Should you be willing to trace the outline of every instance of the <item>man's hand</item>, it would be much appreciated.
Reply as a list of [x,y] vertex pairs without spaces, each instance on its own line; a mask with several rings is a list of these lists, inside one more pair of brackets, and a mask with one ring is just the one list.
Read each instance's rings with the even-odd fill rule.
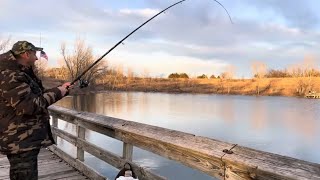
[[67,82],[62,85],[57,88],[61,91],[62,96],[68,95],[69,91],[69,90],[73,88],[73,84],[72,86],[70,82]]

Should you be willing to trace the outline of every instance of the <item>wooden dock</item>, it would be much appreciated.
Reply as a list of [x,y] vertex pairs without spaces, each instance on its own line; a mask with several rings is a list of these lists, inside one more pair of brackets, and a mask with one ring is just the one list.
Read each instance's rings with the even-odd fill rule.
[[[46,149],[42,149],[38,157],[38,175],[40,180],[50,180],[54,179],[65,180],[83,180],[88,179],[88,178],[78,171],[69,165],[64,161],[56,155],[54,154],[50,151]],[[9,161],[8,161],[6,156],[0,154],[0,179],[3,180],[9,180]]]
[[305,94],[305,98],[320,99],[320,93],[318,93],[314,91],[309,91],[309,92]]
[[[51,128],[55,139],[59,137],[75,146],[77,150],[76,157],[70,155],[55,145],[49,147],[50,151],[46,150],[42,150],[39,156],[39,179],[80,179],[105,180],[109,178],[102,175],[91,167],[84,163],[84,153],[86,152],[116,168],[121,169],[124,163],[130,162],[139,180],[164,180],[169,179],[162,175],[158,174],[132,161],[134,154],[133,147],[137,147],[171,160],[175,161],[184,165],[221,180],[250,180],[254,179],[263,180],[320,180],[320,164],[305,161],[293,158],[256,150],[238,145],[192,134],[144,124],[86,112],[81,112],[56,106],[51,106],[49,110],[52,117],[52,124]],[[86,133],[87,129],[118,140],[123,142],[122,155],[116,154],[86,140]],[[5,156],[0,156],[0,179],[8,179],[9,165]],[[72,124],[76,126],[76,134],[71,133],[59,128],[58,124],[61,120]]]
[[[178,131],[168,129],[120,119],[86,112],[81,112],[56,106],[51,106],[49,110],[52,117],[52,130],[55,139],[59,137],[69,142],[77,148],[76,160],[54,145],[50,149],[60,157],[77,169],[78,169],[91,179],[98,180],[108,179],[97,172],[93,172],[91,168],[84,165],[84,151],[111,165],[119,169],[122,168],[125,162],[130,162],[139,180],[164,180],[169,179],[162,175],[158,174],[132,161],[134,154],[133,147],[137,147],[177,162],[211,176],[221,180],[250,180],[254,179],[269,180],[280,180],[284,179],[293,180],[320,180],[320,164],[313,163],[293,158],[256,150],[242,146]],[[116,154],[89,142],[86,138],[86,130],[90,130],[123,142],[122,156]],[[76,134],[72,134],[63,130],[58,128],[58,121],[65,121],[76,126]]]

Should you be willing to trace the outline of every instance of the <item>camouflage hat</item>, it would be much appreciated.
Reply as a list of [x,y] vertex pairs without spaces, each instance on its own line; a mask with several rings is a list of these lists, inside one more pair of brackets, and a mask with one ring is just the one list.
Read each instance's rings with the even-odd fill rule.
[[25,41],[19,41],[17,42],[13,45],[12,49],[11,49],[14,54],[20,54],[30,50],[35,51],[42,51],[43,49],[44,48],[34,46],[32,43]]

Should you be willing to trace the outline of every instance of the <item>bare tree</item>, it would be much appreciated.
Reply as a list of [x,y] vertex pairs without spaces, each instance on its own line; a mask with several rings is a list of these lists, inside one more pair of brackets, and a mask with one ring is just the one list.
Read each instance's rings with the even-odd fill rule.
[[127,71],[126,88],[127,90],[128,88],[128,87],[131,82],[134,78],[134,73],[132,69],[133,68],[128,68]]
[[[69,72],[70,77],[68,78],[74,79],[78,76],[93,63],[96,59],[93,55],[92,48],[86,45],[84,41],[85,40],[77,39],[75,42],[74,47],[72,51],[74,53],[68,53],[67,50],[65,42],[61,44],[61,54]],[[83,79],[84,79],[91,83],[95,83],[95,79],[100,77],[104,75],[107,71],[107,65],[102,61],[101,61],[88,71],[83,77]]]
[[3,51],[7,50],[7,48],[10,42],[11,38],[12,37],[7,37],[9,38],[1,39],[0,40],[0,52],[5,52]]
[[300,64],[292,64],[294,65],[290,65],[288,68],[288,71],[289,75],[293,77],[294,78],[303,77],[304,71],[303,73],[303,69],[302,69]]
[[69,71],[68,70],[66,67],[61,67],[57,68],[50,68],[45,71],[45,76],[57,79],[64,80],[68,80]]
[[43,78],[45,74],[47,66],[47,60],[45,60],[41,58],[38,58],[40,59],[36,61],[35,66],[35,71],[37,75],[41,78]]
[[230,84],[231,78],[232,80],[235,74],[235,66],[231,65],[228,65],[226,68],[226,70],[220,74],[221,82],[221,88],[223,88],[223,85],[222,84],[225,79],[227,86],[227,92],[229,95],[231,88],[231,82]]
[[131,80],[134,78],[134,73],[132,68],[128,67],[127,70],[127,77],[130,81]]
[[267,71],[267,67],[265,63],[260,61],[254,61],[253,63],[252,61],[251,68],[253,72],[254,76],[254,77],[259,78],[264,78],[265,74],[266,76]]
[[117,65],[115,68],[114,66],[113,73],[111,73],[112,79],[112,89],[114,89],[114,88],[119,86],[119,85],[123,80],[124,75],[123,72],[123,66],[121,65]]
[[315,58],[312,56],[305,56],[303,60],[303,65],[302,63],[304,77],[307,78],[306,88],[304,88],[308,91],[312,91],[313,89],[314,83],[313,78],[314,80],[314,74],[316,67],[315,62]]
[[149,70],[146,68],[145,67],[142,73],[142,79],[143,85],[145,88],[146,91],[147,89],[147,85],[150,85],[146,83],[150,83],[150,79],[151,81]]
[[255,77],[257,81],[256,91],[257,95],[260,95],[260,82],[262,78],[264,78],[267,72],[267,68],[266,64],[260,61],[254,61],[253,63],[252,61],[251,68],[254,75],[254,79]]
[[235,73],[235,69],[236,69],[234,65],[229,65],[228,67],[227,65],[226,71],[227,75],[226,73],[226,79],[230,80],[234,78]]

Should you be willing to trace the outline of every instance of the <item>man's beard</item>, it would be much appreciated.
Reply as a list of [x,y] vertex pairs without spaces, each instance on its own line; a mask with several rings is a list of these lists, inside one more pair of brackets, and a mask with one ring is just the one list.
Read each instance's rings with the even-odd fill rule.
[[32,62],[28,62],[28,66],[31,67],[35,67],[35,61],[30,61]]

